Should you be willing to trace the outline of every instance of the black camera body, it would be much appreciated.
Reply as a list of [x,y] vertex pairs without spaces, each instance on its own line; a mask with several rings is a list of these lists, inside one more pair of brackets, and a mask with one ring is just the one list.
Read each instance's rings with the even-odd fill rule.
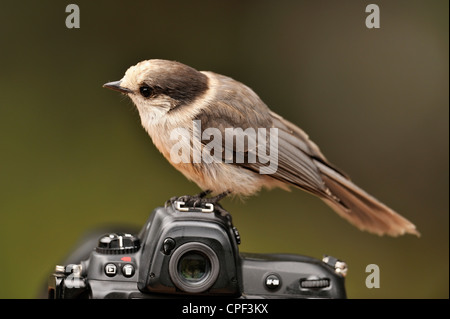
[[240,235],[232,223],[231,216],[219,204],[208,204],[204,207],[185,207],[183,202],[175,201],[165,207],[159,207],[154,210],[138,236],[126,233],[112,233],[102,236],[87,260],[64,266],[56,266],[56,270],[49,278],[48,297],[52,299],[67,298],[182,298],[188,296],[224,296],[234,298],[346,298],[344,279],[347,269],[346,264],[332,257],[326,256],[322,261],[306,256],[283,254],[253,254],[239,253]]

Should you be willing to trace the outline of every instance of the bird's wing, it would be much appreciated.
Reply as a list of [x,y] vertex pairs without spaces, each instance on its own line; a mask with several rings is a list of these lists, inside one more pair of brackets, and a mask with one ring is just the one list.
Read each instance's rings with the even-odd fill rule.
[[[202,109],[197,115],[196,120],[200,120],[202,133],[209,128],[217,129],[223,138],[219,140],[203,140],[202,143],[212,149],[216,147],[223,151],[215,155],[216,159],[219,155],[221,161],[227,161],[231,164],[240,166],[258,173],[264,172],[264,168],[268,167],[269,163],[276,163],[276,167],[267,174],[276,179],[303,189],[320,197],[330,197],[329,192],[314,161],[315,157],[326,163],[325,159],[315,144],[310,141],[305,133],[295,126],[285,121],[279,116],[271,111],[252,90],[242,84],[236,86],[236,81],[226,77],[221,76],[221,86],[213,103]],[[270,137],[276,130],[277,138],[271,142]],[[265,136],[258,136],[258,130],[266,132]],[[245,141],[244,145],[237,146],[239,141]],[[229,142],[234,135],[233,143]]]

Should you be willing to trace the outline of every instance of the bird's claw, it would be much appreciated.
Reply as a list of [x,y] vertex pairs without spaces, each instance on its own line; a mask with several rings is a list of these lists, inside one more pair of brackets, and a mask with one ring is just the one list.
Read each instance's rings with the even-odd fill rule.
[[205,204],[218,204],[219,201],[231,193],[230,190],[213,197],[205,197],[213,191],[207,190],[195,195],[185,195],[177,197],[177,196],[171,198],[164,204],[166,208],[169,204],[173,205],[176,201],[185,203],[184,205],[189,207],[193,207],[193,208],[205,206]]

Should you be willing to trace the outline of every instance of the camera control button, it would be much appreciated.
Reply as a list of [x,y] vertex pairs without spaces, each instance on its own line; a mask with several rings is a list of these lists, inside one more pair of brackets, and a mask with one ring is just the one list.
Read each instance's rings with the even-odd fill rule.
[[265,285],[268,289],[273,290],[278,289],[281,285],[281,281],[279,277],[275,274],[270,274],[272,275],[268,275],[265,280]]
[[233,227],[232,230],[234,234],[236,241],[238,245],[241,244],[241,239],[238,229],[235,227]]
[[107,276],[112,277],[116,275],[117,273],[117,267],[116,265],[112,263],[107,263],[109,264],[106,264],[104,269]]
[[124,276],[128,278],[133,276],[135,272],[134,266],[130,264],[127,264],[122,267],[122,272]]
[[170,255],[170,254],[174,248],[175,248],[176,244],[175,240],[169,237],[165,239],[163,243],[163,251],[165,255]]

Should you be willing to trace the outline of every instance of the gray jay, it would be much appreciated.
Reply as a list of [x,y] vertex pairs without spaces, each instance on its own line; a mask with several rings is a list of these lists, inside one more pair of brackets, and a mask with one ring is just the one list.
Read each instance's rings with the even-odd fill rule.
[[303,130],[270,110],[254,91],[245,85],[229,77],[206,71],[200,71],[178,62],[156,59],[143,61],[130,67],[120,81],[106,83],[104,87],[118,91],[130,97],[138,109],[142,125],[158,149],[171,164],[204,191],[200,197],[210,193],[217,194],[216,201],[229,193],[246,196],[256,193],[263,187],[269,188],[278,187],[285,189],[295,186],[320,198],[341,216],[358,228],[375,234],[396,236],[408,233],[420,236],[415,225],[355,185],[346,174],[328,161],[317,146]]

